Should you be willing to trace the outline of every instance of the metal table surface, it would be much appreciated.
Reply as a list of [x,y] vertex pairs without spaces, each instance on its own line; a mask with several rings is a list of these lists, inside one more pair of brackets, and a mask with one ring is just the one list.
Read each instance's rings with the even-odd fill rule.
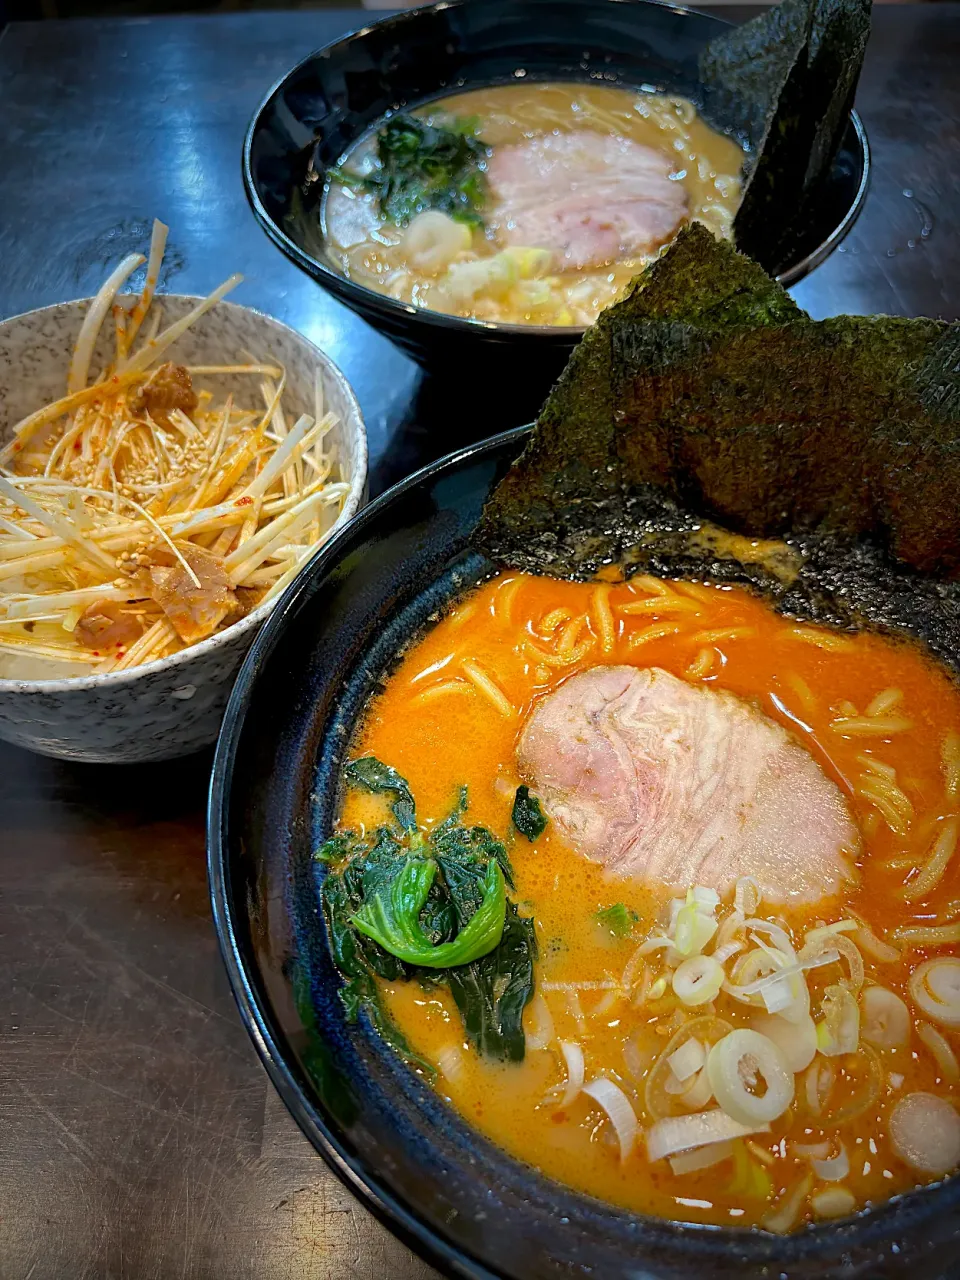
[[[78,766],[36,757],[0,744],[0,1275],[5,1280],[156,1278],[428,1277],[434,1274],[367,1214],[313,1153],[274,1094],[236,1013],[218,955],[207,900],[202,820],[209,756],[143,769]],[[245,123],[270,84],[305,53],[365,20],[354,10],[11,25],[0,39],[0,316],[92,292],[124,250],[142,243],[153,215],[172,226],[168,287],[204,293],[235,269],[247,277],[236,297],[292,323],[334,356],[358,391],[370,431],[372,492],[470,437],[515,425],[506,389],[481,404],[465,370],[454,388],[423,380],[407,360],[290,265],[257,229],[241,189],[239,155]],[[815,317],[844,312],[960,316],[960,4],[878,7],[858,101],[873,146],[876,172],[865,211],[842,249],[793,291]],[[751,10],[720,11],[740,20]]]

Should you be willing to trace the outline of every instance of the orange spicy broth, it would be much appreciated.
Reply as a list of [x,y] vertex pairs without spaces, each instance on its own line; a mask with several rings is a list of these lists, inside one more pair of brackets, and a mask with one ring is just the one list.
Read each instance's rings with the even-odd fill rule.
[[[535,844],[510,835],[517,736],[532,705],[573,673],[601,663],[652,666],[738,694],[792,731],[843,790],[862,835],[858,880],[840,899],[776,911],[798,937],[818,921],[837,921],[854,911],[880,938],[907,923],[942,923],[960,912],[960,856],[925,900],[907,905],[900,892],[927,856],[939,822],[957,810],[956,782],[946,781],[942,752],[946,734],[960,727],[960,695],[945,674],[915,647],[868,634],[846,635],[799,625],[740,589],[640,578],[615,586],[572,583],[510,573],[482,584],[408,651],[370,708],[355,745],[356,754],[373,754],[396,768],[411,783],[421,823],[431,825],[449,814],[461,784],[469,786],[469,818],[506,840],[516,873],[517,898],[535,918],[540,949],[535,980],[550,1009],[556,1034],[548,1050],[528,1050],[522,1065],[481,1060],[466,1042],[452,999],[411,982],[384,988],[392,1014],[414,1048],[440,1068],[436,1087],[465,1117],[502,1147],[560,1180],[606,1201],[673,1219],[727,1225],[756,1225],[801,1182],[810,1164],[791,1154],[788,1142],[814,1143],[840,1133],[851,1161],[844,1184],[862,1208],[925,1180],[899,1160],[886,1139],[888,1112],[906,1092],[924,1089],[960,1103],[960,1089],[947,1081],[914,1029],[907,1048],[881,1052],[882,1084],[878,1101],[863,1115],[835,1129],[821,1128],[803,1103],[803,1074],[797,1075],[797,1099],[769,1133],[748,1139],[742,1153],[768,1176],[748,1191],[732,1161],[679,1177],[665,1161],[648,1164],[642,1140],[624,1163],[603,1112],[582,1095],[563,1113],[546,1093],[567,1078],[557,1041],[574,1039],[583,1045],[588,1077],[603,1072],[620,1083],[636,1106],[642,1129],[651,1122],[643,1110],[644,1076],[678,1025],[674,996],[637,1005],[599,988],[581,991],[579,1010],[551,983],[614,981],[654,924],[667,892],[612,876],[567,848],[550,825]],[[892,769],[913,810],[898,833],[861,790],[873,759]],[[919,1020],[906,989],[910,971],[924,958],[957,950],[942,946],[904,951],[894,963],[879,963],[864,952],[866,977],[899,993]],[[381,799],[351,790],[340,825],[361,829],[384,820]],[[631,938],[617,940],[597,925],[596,911],[621,901],[641,917]],[[832,721],[858,723],[870,711],[882,732],[854,735]],[[799,1220],[813,1216],[806,1200]],[[959,1052],[960,1038],[943,1032]]]

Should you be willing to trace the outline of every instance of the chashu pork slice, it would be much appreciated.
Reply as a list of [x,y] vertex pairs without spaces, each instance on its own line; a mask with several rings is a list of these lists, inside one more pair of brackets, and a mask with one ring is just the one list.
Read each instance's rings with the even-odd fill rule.
[[535,708],[521,735],[518,752],[521,775],[539,795],[547,813],[577,852],[610,868],[617,875],[656,882],[680,891],[698,883],[724,892],[742,875],[755,876],[768,902],[815,901],[836,891],[853,875],[848,857],[858,849],[858,835],[842,794],[807,751],[780,726],[736,696],[687,683],[658,668],[601,665],[570,678]]
[[632,141],[586,129],[564,134],[549,134],[495,149],[487,170],[494,203],[491,220],[499,239],[506,244],[546,248],[554,251],[558,268],[597,268],[620,259],[649,255],[671,239],[688,213],[687,196],[681,183],[671,177],[674,162],[665,153]]

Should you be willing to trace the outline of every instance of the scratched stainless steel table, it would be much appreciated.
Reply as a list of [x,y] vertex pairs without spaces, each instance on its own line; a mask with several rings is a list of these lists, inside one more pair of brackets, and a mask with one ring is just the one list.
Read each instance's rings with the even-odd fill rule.
[[[114,1277],[287,1280],[347,1276],[419,1280],[434,1274],[367,1214],[316,1157],[272,1092],[236,1012],[218,957],[206,896],[203,825],[208,756],[148,769],[70,766],[0,746],[0,1276],[5,1280],[105,1280]],[[304,54],[364,20],[358,12],[304,12],[11,26],[0,37],[0,316],[94,291],[109,264],[145,238],[149,218],[160,216],[172,226],[169,287],[204,293],[235,269],[247,277],[237,297],[294,324],[333,355],[357,389],[370,430],[372,492],[468,439],[516,424],[507,392],[480,406],[467,369],[453,388],[422,380],[410,363],[280,257],[255,226],[241,190],[239,158],[244,125],[269,84]],[[878,8],[858,101],[875,152],[875,177],[866,210],[842,250],[793,291],[816,317],[847,311],[958,317],[960,301],[960,4]]]

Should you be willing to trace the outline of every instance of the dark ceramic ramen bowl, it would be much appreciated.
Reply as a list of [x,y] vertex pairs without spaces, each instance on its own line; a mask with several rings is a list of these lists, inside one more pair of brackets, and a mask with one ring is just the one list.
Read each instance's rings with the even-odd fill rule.
[[468,545],[484,501],[524,443],[521,428],[454,455],[404,481],[369,506],[325,546],[278,604],[250,651],[227,711],[214,765],[209,817],[209,867],[214,913],[222,951],[240,1010],[267,1071],[299,1125],[334,1171],[389,1227],[449,1275],[544,1280],[601,1277],[605,1280],[809,1280],[842,1277],[846,1280],[947,1280],[960,1274],[960,1178],[900,1198],[852,1220],[813,1227],[791,1237],[679,1224],[633,1214],[567,1189],[504,1153],[468,1126],[365,1025],[346,1022],[317,904],[310,854],[331,829],[339,772],[354,725],[371,691],[409,638],[451,597],[491,569]]
[[[700,48],[727,25],[716,17],[648,0],[452,0],[378,22],[308,56],[273,87],[251,120],[243,147],[243,176],[248,197],[260,226],[296,264],[427,368],[441,371],[483,358],[505,376],[538,381],[542,397],[582,334],[582,328],[513,325],[458,318],[409,305],[346,279],[326,258],[316,207],[303,211],[298,193],[317,139],[322,166],[332,165],[390,109],[490,84],[514,82],[519,71],[529,80],[597,81],[630,87],[651,86],[698,100],[697,59]],[[852,227],[866,196],[870,155],[862,123],[853,112],[829,188],[796,258],[779,278],[791,284],[825,259]]]

